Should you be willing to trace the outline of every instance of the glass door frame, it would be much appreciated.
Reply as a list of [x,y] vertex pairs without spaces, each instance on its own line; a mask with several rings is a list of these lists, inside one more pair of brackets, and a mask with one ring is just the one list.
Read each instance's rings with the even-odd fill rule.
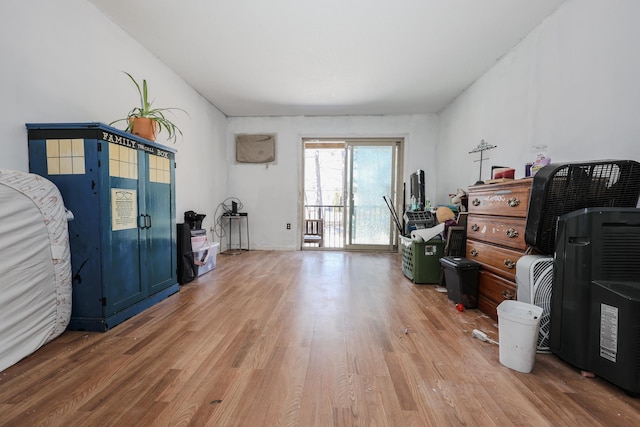
[[[390,240],[388,245],[347,245],[347,228],[351,226],[347,221],[348,217],[347,180],[347,174],[350,163],[347,158],[349,145],[387,145],[395,147],[393,156],[392,175],[391,187],[392,194],[388,194],[400,219],[403,213],[397,209],[402,207],[404,202],[403,181],[404,137],[358,137],[354,138],[336,137],[301,137],[301,178],[299,186],[301,195],[299,209],[300,227],[298,227],[301,231],[299,237],[301,249],[328,250],[375,251],[389,251],[394,252],[399,250],[400,233],[391,214],[389,212],[389,222]],[[303,235],[302,230],[305,218],[305,149],[307,143],[330,143],[338,141],[344,142],[345,146],[345,167],[343,190],[344,211],[342,220],[344,228],[342,248],[306,248],[303,242]]]

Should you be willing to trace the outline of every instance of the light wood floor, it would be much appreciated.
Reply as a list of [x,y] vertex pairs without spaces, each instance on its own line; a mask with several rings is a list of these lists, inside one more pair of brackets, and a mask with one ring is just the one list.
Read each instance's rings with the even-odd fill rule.
[[398,254],[251,251],[236,255],[218,255],[218,268],[181,288],[181,292],[106,333],[69,331],[19,363],[0,373],[0,426],[189,426],[447,426],[451,425],[620,426],[640,425],[640,402],[602,379],[588,379],[553,355],[538,354],[532,374],[522,374],[500,365],[497,346],[470,337],[475,327],[498,339],[496,323],[474,309],[460,313],[434,285],[414,285],[402,275]]

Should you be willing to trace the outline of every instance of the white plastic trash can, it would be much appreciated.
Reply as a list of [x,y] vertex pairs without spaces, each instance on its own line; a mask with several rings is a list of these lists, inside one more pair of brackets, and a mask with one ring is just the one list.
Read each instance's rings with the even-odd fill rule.
[[544,310],[540,307],[519,301],[505,300],[497,306],[499,334],[499,351],[500,363],[519,372],[528,373],[533,369],[536,354],[540,320]]

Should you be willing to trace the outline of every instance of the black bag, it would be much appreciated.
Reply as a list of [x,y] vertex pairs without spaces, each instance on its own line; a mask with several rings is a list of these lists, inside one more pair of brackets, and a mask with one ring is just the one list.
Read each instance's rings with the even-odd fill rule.
[[177,226],[177,237],[178,255],[177,266],[178,282],[181,284],[185,284],[195,279],[197,275],[192,249],[190,227],[188,223],[179,223]]

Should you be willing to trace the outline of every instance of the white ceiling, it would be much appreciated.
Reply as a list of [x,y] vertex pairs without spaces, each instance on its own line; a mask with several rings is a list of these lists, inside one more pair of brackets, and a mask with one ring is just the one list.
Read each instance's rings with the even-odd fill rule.
[[181,0],[88,0],[176,72],[227,116],[342,115],[360,115],[437,113],[555,10],[565,0]]

